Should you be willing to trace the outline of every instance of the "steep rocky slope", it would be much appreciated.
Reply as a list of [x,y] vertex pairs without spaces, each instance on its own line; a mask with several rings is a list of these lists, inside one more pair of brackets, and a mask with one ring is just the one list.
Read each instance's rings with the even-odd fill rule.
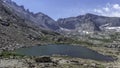
[[[16,9],[11,6],[8,6],[10,5],[6,3],[6,0],[0,0],[0,50],[10,50],[21,47],[25,46],[29,46],[37,44],[40,44],[44,42],[45,39],[46,41],[51,39],[54,40],[53,38],[57,36],[59,36],[59,34],[52,31],[48,31],[48,30],[42,28],[36,24],[35,23],[35,22],[29,19],[26,18],[28,17],[24,17],[28,15],[27,13],[27,12],[21,9],[21,11],[19,12],[15,11],[18,9],[19,9],[21,8],[16,8]],[[23,15],[26,14],[27,14],[27,15]],[[48,37],[50,38],[47,38]]]
[[4,0],[4,6],[8,7],[10,10],[18,16],[22,18],[23,19],[29,20],[33,22],[35,22],[33,23],[44,29],[52,30],[56,30],[60,28],[59,27],[56,23],[57,22],[53,20],[53,19],[46,15],[40,12],[39,13],[35,13],[31,12],[27,9],[28,10],[24,9],[24,6],[19,6],[14,2],[10,0]]

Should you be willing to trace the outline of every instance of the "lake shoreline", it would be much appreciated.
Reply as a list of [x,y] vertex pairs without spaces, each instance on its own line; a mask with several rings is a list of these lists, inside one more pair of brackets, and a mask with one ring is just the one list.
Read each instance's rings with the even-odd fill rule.
[[[111,61],[111,62],[116,60],[114,59],[110,56],[105,55],[101,54],[100,54],[97,52],[89,48],[87,48],[83,46],[78,46],[63,44],[50,44],[46,45],[42,45],[44,46],[40,45],[41,46],[38,45],[33,47],[25,48],[21,48],[15,51],[17,52],[15,53],[22,54],[30,56],[42,56],[46,55],[51,56],[55,54],[63,56],[67,56],[70,57],[68,56],[75,58],[76,58],[91,59],[99,61]],[[92,56],[93,55],[95,56]]]
[[[53,58],[56,58],[56,59],[61,58],[61,59],[66,60],[67,59],[67,61],[70,61],[70,59],[74,59],[74,61],[83,61],[83,62],[81,62],[83,64],[83,67],[84,65],[89,65],[90,64],[93,63],[97,65],[98,64],[105,67],[105,68],[111,66],[111,67],[118,66],[120,62],[120,56],[117,55],[116,56],[118,59],[112,62],[107,62],[107,63],[102,61],[95,61],[95,60],[90,60],[90,59],[82,59],[82,58],[69,58],[69,57],[56,56],[56,57],[54,56]],[[85,46],[85,45],[82,45],[83,47],[86,47],[90,49],[91,49],[101,54],[103,54],[103,55],[109,55],[112,56],[113,54],[110,54],[106,50],[108,50],[109,49],[112,52],[110,48],[105,48],[105,47],[103,47],[100,49],[99,47],[90,47],[90,46]],[[74,44],[74,45],[72,44],[71,45],[73,45],[73,46],[80,46],[80,44]],[[21,60],[26,60],[27,58]],[[33,47],[33,46],[30,46],[30,47]],[[7,59],[10,60],[10,58]],[[44,46],[43,44],[42,46]],[[78,64],[77,66],[79,66]],[[86,62],[88,62],[86,63]],[[45,65],[43,64],[43,65]],[[40,45],[41,46],[41,45]],[[104,52],[103,51],[104,51]],[[51,57],[52,57],[52,56]],[[29,58],[28,59],[29,59]],[[2,59],[1,59],[2,60]],[[17,59],[16,59],[17,60]],[[37,64],[37,63],[36,64]]]

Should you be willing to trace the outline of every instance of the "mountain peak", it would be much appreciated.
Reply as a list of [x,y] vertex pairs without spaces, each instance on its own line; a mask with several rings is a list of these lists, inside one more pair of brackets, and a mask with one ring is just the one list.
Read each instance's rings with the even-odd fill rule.
[[99,16],[91,13],[86,13],[85,16]]
[[41,16],[46,16],[44,13],[40,12],[39,12],[35,14],[36,17]]

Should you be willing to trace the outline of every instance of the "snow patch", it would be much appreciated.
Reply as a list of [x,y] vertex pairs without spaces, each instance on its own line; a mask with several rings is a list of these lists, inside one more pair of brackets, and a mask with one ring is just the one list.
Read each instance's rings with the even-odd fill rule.
[[104,29],[111,30],[120,31],[120,27],[107,27]]
[[78,30],[79,33],[88,34],[94,33],[89,31]]
[[64,28],[61,27],[60,29],[64,31],[71,31],[71,30]]
[[106,27],[106,29],[120,29],[120,27]]

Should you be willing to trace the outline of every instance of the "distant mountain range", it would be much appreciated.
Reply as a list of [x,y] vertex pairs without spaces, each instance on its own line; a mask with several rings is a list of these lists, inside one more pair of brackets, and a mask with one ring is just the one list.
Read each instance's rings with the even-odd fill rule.
[[33,23],[39,26],[39,28],[43,28],[44,29],[56,31],[62,33],[92,33],[96,31],[100,31],[113,30],[119,31],[120,30],[119,25],[120,27],[120,18],[114,17],[108,17],[100,16],[88,13],[84,15],[82,15],[75,17],[63,18],[59,19],[56,21],[51,18],[48,16],[40,12],[35,14],[29,11],[30,10],[25,10],[23,6],[19,6],[14,2],[13,2],[10,0],[4,0],[5,5],[6,4],[5,6],[10,7],[12,11],[13,12],[15,13],[22,18],[30,21],[35,22]]
[[116,31],[120,31],[120,18],[116,17],[110,17],[100,16],[88,13],[87,14],[78,16],[76,17],[72,17],[61,19],[60,18],[57,22],[61,28],[62,28],[64,32],[66,31],[71,32],[84,33],[88,33],[86,34],[91,33],[98,31],[96,32],[103,31],[112,31],[110,30],[114,31],[112,30]]

